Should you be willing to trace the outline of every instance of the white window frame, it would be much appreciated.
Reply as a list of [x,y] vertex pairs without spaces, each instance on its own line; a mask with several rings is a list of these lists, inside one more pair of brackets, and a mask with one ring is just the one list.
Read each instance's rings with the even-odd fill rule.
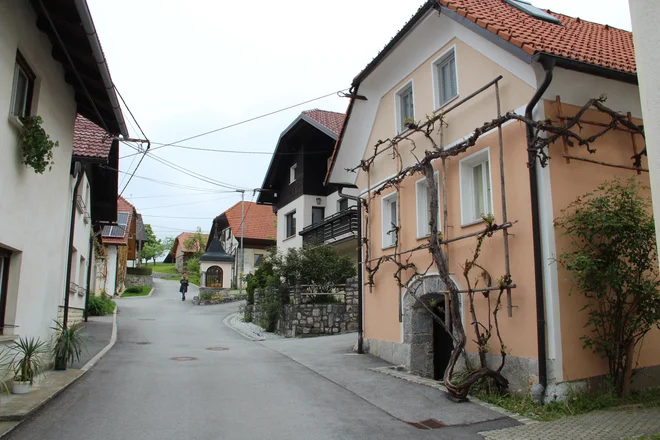
[[401,104],[401,98],[405,92],[407,92],[409,88],[412,94],[413,106],[413,120],[415,117],[415,100],[414,85],[414,81],[411,79],[398,89],[394,92],[395,108],[395,128],[396,134],[400,134],[407,131],[403,123],[402,117]]
[[[396,239],[393,240],[391,235],[388,232],[392,230],[392,220],[390,217],[391,210],[389,210],[392,201],[396,202],[397,218],[395,223],[398,227],[398,216],[400,208],[398,198],[398,193],[395,192],[386,196],[381,199],[381,214],[382,236],[382,249],[386,249],[394,247],[396,244]],[[389,221],[386,225],[386,217]]]
[[[427,197],[425,206],[421,206],[420,201],[420,187],[422,186],[426,189],[426,176],[416,181],[415,189],[416,195],[416,211],[417,233],[417,240],[431,236],[430,235],[430,231],[426,231],[421,228],[428,228],[428,219],[426,214],[422,217],[421,213],[426,213],[428,210],[428,192],[426,195]],[[442,220],[441,219],[441,209],[440,198],[439,198],[437,219],[438,223],[438,231],[441,231]],[[434,175],[437,186],[438,194],[440,194],[439,172],[435,170]]]
[[296,176],[297,162],[290,167],[289,182],[290,185],[296,181]]
[[480,223],[484,220],[479,216],[481,215],[474,212],[474,197],[473,178],[472,169],[488,160],[488,176],[491,190],[489,195],[484,190],[484,206],[488,205],[489,211],[493,213],[493,202],[492,165],[490,154],[490,148],[487,147],[464,158],[459,161],[459,178],[461,199],[461,226],[464,227]]
[[[436,58],[431,65],[433,82],[434,103],[435,111],[439,110],[459,97],[460,91],[458,73],[459,69],[456,49],[456,45],[453,45]],[[446,102],[442,102],[441,94],[442,90],[441,83],[442,79],[437,68],[446,61],[452,54],[455,62],[456,88],[457,94]]]
[[[297,231],[297,227],[296,210],[293,210],[285,214],[284,229],[285,227],[285,239],[289,239],[296,236]],[[294,230],[292,235],[288,235],[289,229],[287,219],[291,214],[292,218],[296,224],[294,226]]]

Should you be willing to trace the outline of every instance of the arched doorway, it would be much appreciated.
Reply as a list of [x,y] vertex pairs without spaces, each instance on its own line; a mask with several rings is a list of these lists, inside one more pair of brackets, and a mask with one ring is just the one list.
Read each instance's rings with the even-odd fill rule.
[[403,342],[410,345],[409,369],[411,373],[434,379],[441,379],[448,364],[453,348],[453,339],[420,302],[415,299],[415,296],[444,321],[445,295],[439,292],[447,290],[445,285],[438,275],[432,275],[412,281],[407,288],[403,301]]
[[218,266],[212,266],[207,269],[206,274],[206,287],[210,287],[223,288],[223,270]]

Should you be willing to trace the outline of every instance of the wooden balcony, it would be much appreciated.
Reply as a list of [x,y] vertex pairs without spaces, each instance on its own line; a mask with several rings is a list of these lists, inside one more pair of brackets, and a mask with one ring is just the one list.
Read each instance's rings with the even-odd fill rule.
[[326,218],[322,221],[306,227],[299,233],[303,238],[303,244],[319,243],[331,244],[353,239],[357,236],[357,232],[359,219],[356,207],[351,207]]

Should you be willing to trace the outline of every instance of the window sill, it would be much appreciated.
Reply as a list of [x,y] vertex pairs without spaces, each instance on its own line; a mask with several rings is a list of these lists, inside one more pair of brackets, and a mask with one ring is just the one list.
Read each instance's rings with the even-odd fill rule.
[[385,250],[394,248],[397,246],[394,244],[392,244],[381,248],[381,250]]
[[9,335],[0,335],[0,344],[9,343],[13,342],[19,338],[19,335],[13,334]]
[[296,234],[289,236],[284,239],[283,242],[285,242],[292,239],[296,237]]
[[462,224],[461,223],[461,228],[464,228],[480,224],[480,223],[484,223],[484,220],[480,218],[481,219],[474,220],[470,222]]
[[452,98],[445,103],[443,104],[435,110],[434,109],[434,114],[436,114],[440,112],[446,107],[453,102],[459,98],[459,95],[456,95],[456,96]]
[[22,122],[20,120],[18,116],[11,114],[8,115],[8,120],[10,124],[11,125],[20,133],[22,130],[24,126]]

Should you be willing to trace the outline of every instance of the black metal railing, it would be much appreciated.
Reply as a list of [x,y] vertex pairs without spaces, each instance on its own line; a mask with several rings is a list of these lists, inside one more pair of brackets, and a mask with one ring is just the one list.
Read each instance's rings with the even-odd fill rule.
[[304,228],[300,233],[303,238],[304,243],[318,242],[319,243],[330,243],[335,240],[349,237],[357,233],[359,219],[356,207],[350,207],[326,218],[322,221]]

